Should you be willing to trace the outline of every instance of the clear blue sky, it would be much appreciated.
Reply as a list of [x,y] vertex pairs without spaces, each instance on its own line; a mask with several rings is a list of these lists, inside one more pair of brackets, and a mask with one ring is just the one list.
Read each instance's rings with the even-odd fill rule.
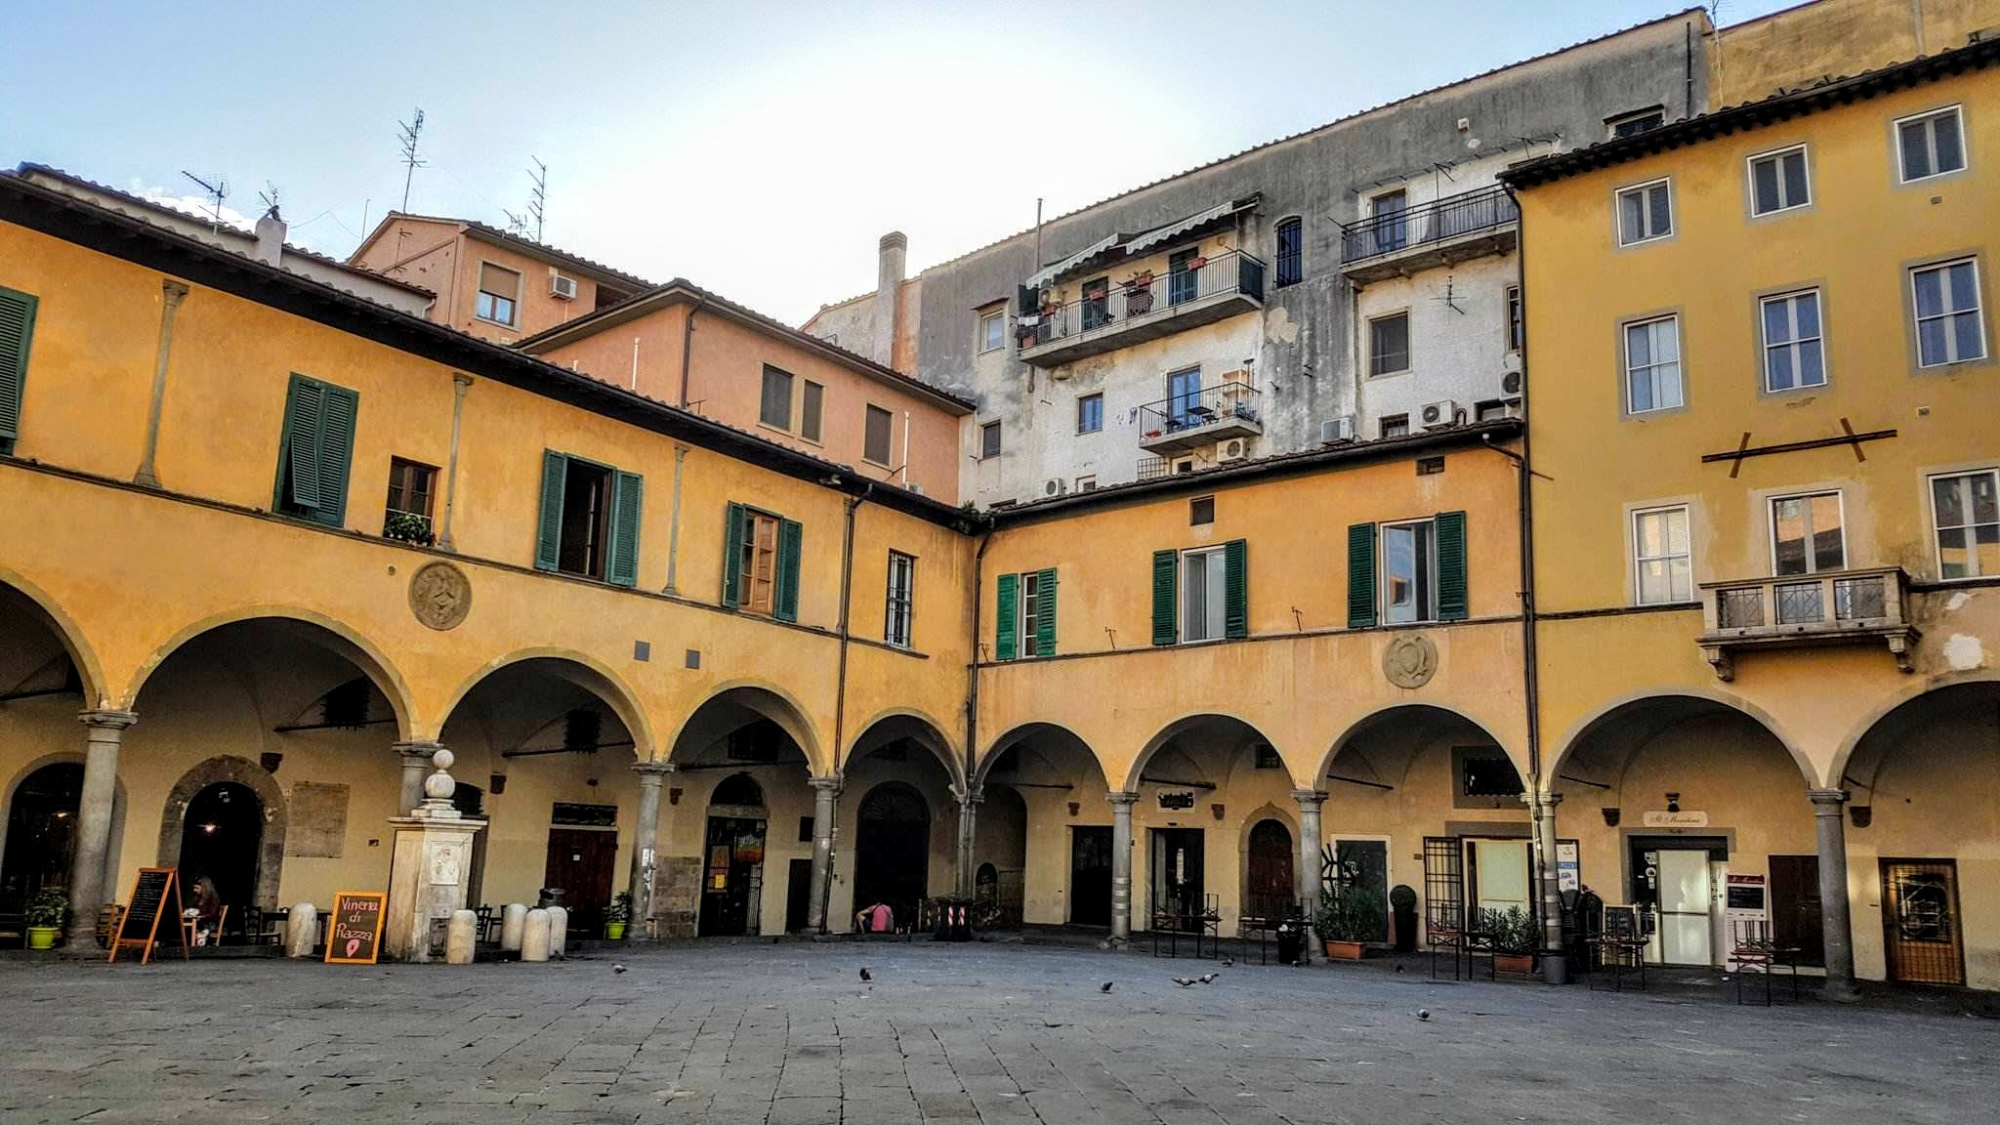
[[[531,155],[550,165],[546,241],[658,281],[680,275],[794,323],[825,302],[873,289],[875,239],[890,228],[908,232],[913,270],[1032,225],[1037,195],[1055,215],[1160,176],[1387,101],[1675,11],[1672,0],[1598,0],[1350,2],[898,3],[565,4],[508,2],[80,4],[15,0],[0,75],[0,165],[45,162],[125,190],[194,193],[180,170],[228,178],[233,209],[255,215],[258,191],[275,182],[297,241],[342,256],[403,192],[396,129],[420,105],[428,116],[409,208],[507,224],[503,210],[525,211]],[[1725,25],[1788,5],[1791,0],[1728,0],[1720,14]]]

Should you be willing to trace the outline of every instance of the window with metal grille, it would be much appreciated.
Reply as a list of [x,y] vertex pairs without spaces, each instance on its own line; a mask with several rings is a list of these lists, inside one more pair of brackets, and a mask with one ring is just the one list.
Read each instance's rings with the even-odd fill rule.
[[1274,287],[1284,287],[1301,282],[1303,275],[1303,238],[1302,219],[1294,217],[1283,220],[1277,225]]
[[888,555],[885,638],[888,644],[906,648],[912,644],[914,557],[893,551]]

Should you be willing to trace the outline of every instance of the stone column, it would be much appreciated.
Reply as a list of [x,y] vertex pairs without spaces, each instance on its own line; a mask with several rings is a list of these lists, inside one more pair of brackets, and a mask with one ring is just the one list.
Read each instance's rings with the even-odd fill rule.
[[983,799],[983,790],[975,789],[959,796],[960,812],[957,842],[957,896],[963,899],[971,899],[975,893],[976,872],[975,861],[977,810]]
[[78,717],[86,726],[86,759],[68,893],[73,913],[68,932],[68,948],[74,952],[84,951],[94,945],[98,910],[105,902],[115,900],[116,888],[106,888],[104,872],[108,856],[113,819],[119,756],[123,731],[138,721],[134,712],[115,710],[85,710]]
[[1844,836],[1844,807],[1849,794],[1838,788],[1813,788],[1807,792],[1816,816],[1818,869],[1822,910],[1826,980],[1823,997],[1834,1002],[1851,1003],[1860,999],[1854,978],[1847,863]]
[[631,912],[627,930],[628,940],[645,935],[645,923],[652,913],[653,891],[659,843],[659,817],[663,782],[677,767],[668,763],[643,762],[632,767],[640,775],[640,797],[628,889],[632,895]]
[[1545,982],[1561,985],[1567,981],[1567,960],[1562,935],[1562,910],[1557,849],[1556,808],[1563,798],[1560,793],[1540,793],[1538,802],[1532,794],[1528,797],[1534,834],[1533,845],[1540,858],[1537,866],[1543,927],[1543,968]]
[[837,798],[842,788],[844,779],[837,775],[831,777],[813,777],[808,780],[814,792],[813,841],[811,876],[811,897],[808,916],[808,930],[815,933],[827,933],[833,854],[834,822]]
[[1299,805],[1300,813],[1299,868],[1295,877],[1295,892],[1306,926],[1304,948],[1309,952],[1319,947],[1314,924],[1322,882],[1321,862],[1324,843],[1321,812],[1328,793],[1316,790],[1294,790],[1291,795]]
[[409,741],[392,744],[392,750],[401,758],[402,772],[398,816],[410,816],[425,800],[424,786],[433,755],[443,747],[434,741]]
[[1130,940],[1132,907],[1132,808],[1139,796],[1135,791],[1113,791],[1106,795],[1113,807],[1111,940],[1114,946],[1126,945]]

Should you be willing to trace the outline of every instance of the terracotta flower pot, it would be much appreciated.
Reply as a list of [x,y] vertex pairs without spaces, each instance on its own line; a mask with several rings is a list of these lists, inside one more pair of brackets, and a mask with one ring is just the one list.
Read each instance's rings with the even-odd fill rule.
[[1527,954],[1503,954],[1495,954],[1495,967],[1497,972],[1526,975],[1533,971],[1534,957]]
[[1329,939],[1323,942],[1326,957],[1330,960],[1338,960],[1359,961],[1363,959],[1365,951],[1365,943],[1357,941],[1337,941]]

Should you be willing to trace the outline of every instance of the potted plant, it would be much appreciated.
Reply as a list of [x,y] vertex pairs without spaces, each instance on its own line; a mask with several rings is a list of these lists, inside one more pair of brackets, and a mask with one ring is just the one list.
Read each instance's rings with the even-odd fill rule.
[[1346,886],[1329,889],[1322,897],[1315,918],[1315,927],[1323,943],[1326,956],[1332,960],[1362,960],[1366,942],[1380,940],[1384,929],[1385,918],[1381,894],[1369,888]]
[[1153,303],[1153,294],[1152,285],[1155,277],[1151,270],[1141,270],[1124,283],[1127,311],[1128,315],[1140,315],[1149,312]]
[[69,906],[66,894],[61,890],[46,888],[30,896],[24,907],[30,950],[47,950],[52,948],[68,916]]
[[1534,955],[1540,939],[1534,918],[1517,905],[1504,911],[1491,909],[1482,911],[1480,928],[1490,936],[1494,955],[1496,972],[1526,975],[1533,971]]
[[606,910],[606,939],[613,941],[620,941],[624,939],[632,911],[633,899],[631,892],[621,891],[616,894],[612,903]]

